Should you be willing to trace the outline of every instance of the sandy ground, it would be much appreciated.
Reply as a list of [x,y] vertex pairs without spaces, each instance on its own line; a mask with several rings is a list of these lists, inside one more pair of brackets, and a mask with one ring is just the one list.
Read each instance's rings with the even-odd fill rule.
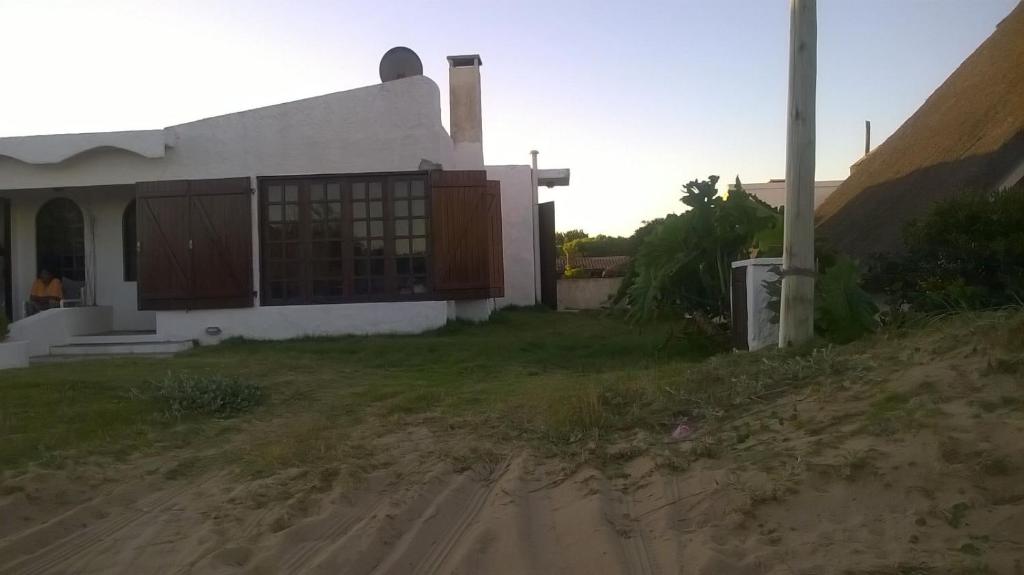
[[436,439],[422,429],[391,439],[394,463],[354,482],[297,471],[245,483],[228,471],[205,471],[169,480],[170,456],[115,466],[34,472],[6,481],[0,494],[0,573],[152,573],[551,574],[1024,573],[1024,379],[1018,369],[993,369],[992,357],[953,342],[924,342],[944,349],[894,347],[887,365],[906,355],[907,365],[846,388],[803,393],[769,404],[697,441],[679,443],[678,449],[700,449],[709,453],[682,470],[659,464],[656,456],[624,457],[622,465],[602,472],[585,468],[566,473],[561,464],[518,452],[498,462],[460,471],[430,450]]

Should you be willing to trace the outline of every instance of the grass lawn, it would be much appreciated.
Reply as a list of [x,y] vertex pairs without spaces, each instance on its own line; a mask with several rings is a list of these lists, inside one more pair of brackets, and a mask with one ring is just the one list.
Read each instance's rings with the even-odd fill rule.
[[[532,441],[557,447],[630,425],[669,425],[663,421],[635,422],[640,413],[629,403],[643,399],[636,391],[713,353],[710,344],[697,337],[680,335],[678,325],[666,323],[637,328],[618,316],[600,313],[567,314],[528,309],[501,312],[485,325],[456,324],[421,336],[317,338],[284,342],[233,341],[166,359],[132,358],[47,364],[0,374],[0,471],[16,470],[35,463],[50,467],[97,454],[117,458],[160,450],[189,447],[191,456],[210,449],[218,460],[232,460],[257,474],[294,466],[368,457],[372,437],[413,424],[505,441]],[[172,418],[150,392],[154,381],[170,373],[225,375],[261,385],[267,398],[261,406],[243,415],[226,419],[203,417]]]

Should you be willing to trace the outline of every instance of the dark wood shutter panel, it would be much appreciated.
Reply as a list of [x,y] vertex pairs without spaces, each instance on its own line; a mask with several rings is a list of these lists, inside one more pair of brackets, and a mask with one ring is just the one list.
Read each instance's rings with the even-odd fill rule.
[[184,309],[190,294],[192,273],[190,256],[188,248],[188,184],[184,181],[168,181],[164,182],[146,182],[136,184],[137,201],[136,205],[138,233],[138,304],[140,310],[155,310]]
[[489,252],[490,276],[489,289],[491,297],[504,297],[504,277],[501,196],[500,181],[487,181],[487,207],[490,254]]
[[484,171],[436,171],[431,174],[431,198],[433,277],[434,291],[439,295],[452,299],[480,299],[503,296],[503,265],[501,235],[500,183],[488,182]]
[[136,184],[138,231],[140,248],[138,285],[139,309],[150,310],[211,309],[249,307],[253,305],[252,280],[251,195],[248,177],[212,180],[190,180],[159,182],[143,182]]

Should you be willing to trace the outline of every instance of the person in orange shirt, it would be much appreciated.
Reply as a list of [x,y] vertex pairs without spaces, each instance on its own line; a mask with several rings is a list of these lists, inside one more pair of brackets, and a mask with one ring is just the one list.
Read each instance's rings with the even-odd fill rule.
[[63,298],[63,290],[61,281],[57,278],[47,269],[43,268],[40,272],[31,289],[27,315],[31,315],[52,308],[59,307],[60,303]]

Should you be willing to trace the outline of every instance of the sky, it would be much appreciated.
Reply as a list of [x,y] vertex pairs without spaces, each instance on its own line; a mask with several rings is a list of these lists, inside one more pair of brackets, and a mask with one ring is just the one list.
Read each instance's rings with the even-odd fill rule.
[[[441,86],[443,119],[447,128],[447,54],[479,53],[482,57],[483,137],[486,164],[527,164],[531,148],[539,150],[541,168],[571,168],[571,186],[541,191],[541,201],[555,200],[557,228],[627,236],[644,221],[682,210],[679,190],[685,182],[713,174],[721,176],[720,190],[735,178],[754,183],[784,176],[789,18],[788,0],[401,1],[121,0],[0,0],[0,49],[4,62],[0,94],[0,136],[160,128],[203,118],[377,83],[379,58],[390,47],[404,44],[419,53],[426,74]],[[817,179],[842,179],[863,151],[864,120],[871,121],[875,146],[901,125],[1017,4],[1017,0],[818,0]]]

